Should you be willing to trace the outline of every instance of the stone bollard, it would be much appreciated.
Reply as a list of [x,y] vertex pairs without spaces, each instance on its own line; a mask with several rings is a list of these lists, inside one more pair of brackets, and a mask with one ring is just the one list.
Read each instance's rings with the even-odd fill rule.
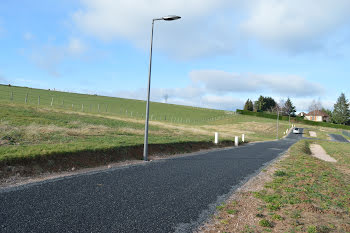
[[245,134],[242,134],[242,142],[245,142]]
[[237,147],[239,144],[239,137],[237,136],[235,136],[235,146]]
[[214,143],[217,144],[218,144],[219,140],[219,133],[217,132],[215,132],[215,136]]

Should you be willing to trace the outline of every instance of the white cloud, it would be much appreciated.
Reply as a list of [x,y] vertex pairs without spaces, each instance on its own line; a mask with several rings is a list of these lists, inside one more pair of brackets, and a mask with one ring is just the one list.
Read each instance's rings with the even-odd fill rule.
[[301,77],[293,75],[281,75],[259,74],[238,74],[217,70],[199,70],[190,72],[191,80],[199,86],[204,86],[206,90],[219,93],[261,93],[261,94],[265,93],[282,94],[285,96],[313,96],[321,94],[324,90],[320,84],[311,82]]
[[180,0],[176,1],[168,0],[140,0],[136,1],[122,0],[117,1],[109,0],[81,0],[82,6],[72,16],[72,20],[78,28],[86,33],[104,40],[124,39],[130,41],[137,47],[148,48],[148,43],[152,18],[160,17],[170,14],[178,14],[184,18],[173,22],[155,22],[155,46],[167,52],[173,56],[184,58],[200,57],[210,55],[231,54],[236,50],[245,46],[247,37],[256,40],[261,41],[264,45],[275,48],[282,49],[295,53],[319,49],[323,49],[325,40],[334,34],[349,21],[350,0],[320,0],[316,2],[311,0],[249,0],[245,1],[231,0]]
[[[282,98],[293,97],[299,101],[297,107],[301,109],[305,108],[304,100],[311,102],[308,98],[320,96],[324,91],[323,87],[316,83],[310,82],[300,76],[286,75],[247,74],[245,75],[213,70],[200,70],[190,72],[191,83],[187,87],[179,88],[152,88],[151,93],[151,100],[160,102],[164,102],[164,96],[168,95],[168,102],[172,103],[197,106],[231,110],[238,108],[242,108],[244,102],[248,97],[251,99],[258,95],[271,96],[275,97],[276,101]],[[139,89],[131,91],[120,91],[114,94],[119,97],[146,100],[146,89]]]
[[[297,99],[292,99],[293,104],[295,105],[298,112],[309,112],[309,107],[313,100],[318,100],[318,98],[295,98]],[[333,110],[333,109],[335,102],[334,100],[324,99],[320,99],[320,102],[324,108],[328,109]]]
[[106,0],[82,0],[82,8],[73,14],[73,20],[78,27],[83,31],[89,34],[105,40],[120,39],[130,40],[137,47],[147,48],[151,30],[151,23],[153,18],[158,18],[166,15],[175,14],[182,16],[181,20],[170,22],[159,21],[155,22],[155,46],[164,50],[175,56],[188,58],[210,54],[228,53],[232,51],[234,45],[233,40],[232,31],[228,30],[228,22],[231,18],[231,16],[222,17],[219,12],[229,6],[232,7],[236,1],[222,0],[155,0],[151,1],[143,0],[136,1],[122,0],[118,1]]
[[323,39],[328,37],[334,33],[338,27],[340,27],[349,20],[350,1],[346,0],[320,0],[316,1],[308,0],[255,0],[250,3],[247,8],[247,12],[248,18],[240,24],[243,32],[267,45],[271,47],[275,47],[289,50],[293,52],[316,49],[322,46]]

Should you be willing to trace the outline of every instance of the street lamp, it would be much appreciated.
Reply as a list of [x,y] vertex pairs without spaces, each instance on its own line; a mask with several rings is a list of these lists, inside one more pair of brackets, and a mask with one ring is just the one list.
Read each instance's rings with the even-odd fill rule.
[[152,58],[153,36],[154,28],[154,22],[160,20],[170,21],[177,20],[181,18],[180,16],[170,15],[169,16],[165,16],[161,18],[156,18],[152,20],[152,24],[151,41],[150,53],[149,72],[148,87],[148,91],[146,107],[146,113],[145,128],[144,147],[143,157],[146,162],[148,159],[148,136],[149,116],[149,112],[150,92],[151,78]]

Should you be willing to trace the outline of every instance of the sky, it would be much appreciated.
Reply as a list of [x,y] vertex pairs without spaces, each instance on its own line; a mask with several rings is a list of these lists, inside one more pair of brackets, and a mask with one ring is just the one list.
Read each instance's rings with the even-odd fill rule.
[[154,33],[151,93],[151,101],[164,102],[167,95],[170,103],[229,110],[241,109],[248,98],[255,100],[261,95],[274,97],[277,102],[291,98],[298,111],[307,111],[312,100],[319,100],[325,108],[331,109],[342,91],[349,99],[350,95],[350,29],[350,1],[346,0],[190,0],[75,0],[40,0],[0,0],[0,83],[40,88],[146,100],[152,19],[170,15],[180,15],[182,19],[175,21],[155,21]]

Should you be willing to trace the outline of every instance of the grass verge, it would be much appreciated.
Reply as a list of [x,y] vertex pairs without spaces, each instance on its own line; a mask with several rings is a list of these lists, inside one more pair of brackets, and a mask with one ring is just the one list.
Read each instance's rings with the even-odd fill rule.
[[[202,231],[204,232],[246,232],[350,232],[350,144],[323,141],[317,142],[326,150],[328,154],[337,159],[337,163],[329,163],[310,156],[309,141],[303,140],[292,146],[288,155],[282,160],[264,172],[269,178],[263,182],[260,188],[255,187],[253,190],[245,191],[236,195],[241,198],[231,200],[218,212],[212,224]],[[238,214],[226,214],[229,209],[235,209]],[[259,187],[259,182],[255,184]]]

